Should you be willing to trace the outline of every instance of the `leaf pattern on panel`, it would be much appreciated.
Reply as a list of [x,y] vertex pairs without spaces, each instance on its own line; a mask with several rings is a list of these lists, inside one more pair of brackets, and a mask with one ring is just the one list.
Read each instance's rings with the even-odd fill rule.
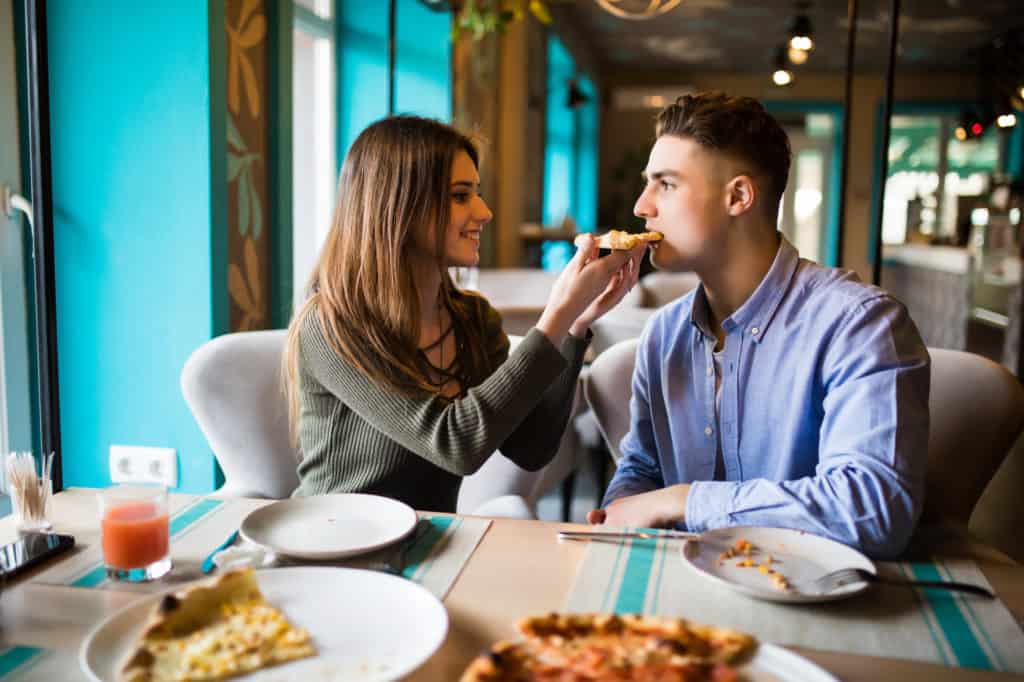
[[255,181],[250,169],[254,163],[262,161],[261,154],[247,152],[247,146],[230,113],[227,117],[227,136],[229,144],[227,171],[228,183],[236,183],[237,213],[237,228],[240,235],[244,237],[250,234],[257,239],[261,236],[263,224],[263,214],[262,199],[255,185]]
[[252,239],[246,238],[243,249],[242,267],[234,263],[229,264],[228,273],[229,280],[228,287],[231,299],[243,314],[236,331],[246,331],[261,328],[265,315],[262,294],[259,259]]
[[249,114],[252,118],[259,118],[261,113],[261,104],[259,86],[254,69],[246,51],[262,42],[266,34],[267,26],[265,16],[257,10],[260,0],[245,0],[242,6],[237,26],[231,26],[226,20],[225,25],[228,38],[228,105],[231,112],[238,117],[241,107],[241,99],[243,91]]

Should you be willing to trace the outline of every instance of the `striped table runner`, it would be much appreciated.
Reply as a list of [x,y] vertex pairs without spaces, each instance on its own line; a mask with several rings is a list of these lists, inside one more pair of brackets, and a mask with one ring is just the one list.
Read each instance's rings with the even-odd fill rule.
[[15,646],[0,650],[0,678],[7,682],[53,682],[57,680],[64,682],[86,682],[87,676],[79,669],[76,653],[24,646]]
[[[271,502],[266,500],[198,498],[172,511],[170,522],[171,550],[174,567],[165,579],[149,583],[131,583],[110,581],[107,577],[100,546],[84,546],[73,555],[34,577],[32,581],[84,588],[110,589],[146,593],[165,590],[173,583],[200,578],[199,567],[206,556],[237,528],[250,512]],[[490,525],[489,519],[425,515],[432,527],[407,550],[404,576],[424,586],[441,600],[445,597]],[[378,560],[380,556],[369,555],[339,562],[335,565],[357,567]],[[385,549],[384,556],[393,550]]]
[[[1024,673],[1024,633],[1001,601],[988,601],[939,590],[915,590],[879,585],[847,600],[818,604],[782,604],[753,600],[703,576],[682,559],[682,541],[633,539],[621,542],[590,542],[567,602],[569,612],[605,611],[679,616],[747,631],[764,641],[849,653],[896,658],[986,670]],[[937,559],[920,563],[878,563],[879,573],[921,579],[957,580],[991,586],[972,560]]]

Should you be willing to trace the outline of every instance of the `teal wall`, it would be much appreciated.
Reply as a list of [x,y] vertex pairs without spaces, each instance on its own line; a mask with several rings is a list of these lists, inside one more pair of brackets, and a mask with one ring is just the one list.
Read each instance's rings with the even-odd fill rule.
[[452,119],[450,13],[432,11],[417,0],[397,0],[396,29],[395,113],[412,113],[448,121]]
[[349,148],[356,137],[368,124],[388,114],[388,58],[387,51],[388,29],[388,3],[383,1],[370,3],[359,0],[336,0],[338,99],[337,161],[340,167]]
[[[223,329],[226,297],[217,292],[224,263],[216,264],[223,247],[212,235],[227,235],[219,216],[224,196],[213,189],[223,182],[223,143],[211,144],[211,121],[223,119],[221,97],[211,96],[211,41],[216,74],[224,71],[215,45],[223,42],[223,9],[210,11],[206,2],[133,3],[129,11],[118,0],[77,0],[49,4],[48,16],[57,319],[64,481],[67,486],[105,485],[109,481],[108,450],[111,444],[171,447],[179,451],[179,489],[192,492],[210,491],[216,480],[214,460],[180,393],[179,373],[191,351]],[[221,153],[211,170],[211,154]]]
[[[547,49],[547,91],[545,121],[543,224],[549,227],[558,227],[567,216],[573,218],[579,231],[593,231],[597,229],[598,150],[599,140],[599,94],[593,82],[579,71],[571,54],[554,34],[549,34]],[[542,243],[542,268],[559,272],[573,255],[574,249],[568,242],[552,242]],[[572,110],[567,106],[570,82],[573,78],[586,100]]]
[[568,84],[575,74],[575,65],[571,55],[553,33],[548,40],[547,67],[547,90],[545,124],[544,189],[542,215],[543,225],[556,227],[566,216],[571,214],[576,186],[573,181],[575,134],[575,113],[566,106],[568,94]]
[[431,11],[417,0],[397,0],[395,24],[396,38],[395,63],[395,83],[388,83],[388,42],[389,22],[387,2],[368,3],[363,0],[337,0],[338,128],[338,160],[339,168],[352,142],[367,125],[388,115],[388,89],[394,87],[395,113],[416,114],[450,121],[452,115],[450,13]]

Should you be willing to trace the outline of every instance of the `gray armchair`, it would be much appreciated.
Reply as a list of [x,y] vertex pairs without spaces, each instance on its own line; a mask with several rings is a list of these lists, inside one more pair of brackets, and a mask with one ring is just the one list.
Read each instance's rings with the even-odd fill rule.
[[[286,335],[285,329],[227,334],[205,343],[192,354],[181,372],[181,386],[184,397],[224,473],[226,483],[215,493],[222,496],[241,496],[278,499],[288,497],[298,485],[296,470],[297,453],[290,443],[287,419],[287,405],[281,382],[281,363]],[[534,518],[535,498],[547,472],[527,472],[496,452],[480,470],[464,479],[458,502],[459,513],[518,518]]]

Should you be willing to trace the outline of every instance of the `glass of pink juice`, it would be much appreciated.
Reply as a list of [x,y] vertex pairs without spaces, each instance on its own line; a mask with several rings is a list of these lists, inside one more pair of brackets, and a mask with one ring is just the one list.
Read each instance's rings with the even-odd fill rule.
[[100,492],[100,510],[101,542],[104,562],[109,578],[134,582],[154,580],[163,576],[170,570],[168,497],[166,488],[159,486],[142,486],[118,485]]

